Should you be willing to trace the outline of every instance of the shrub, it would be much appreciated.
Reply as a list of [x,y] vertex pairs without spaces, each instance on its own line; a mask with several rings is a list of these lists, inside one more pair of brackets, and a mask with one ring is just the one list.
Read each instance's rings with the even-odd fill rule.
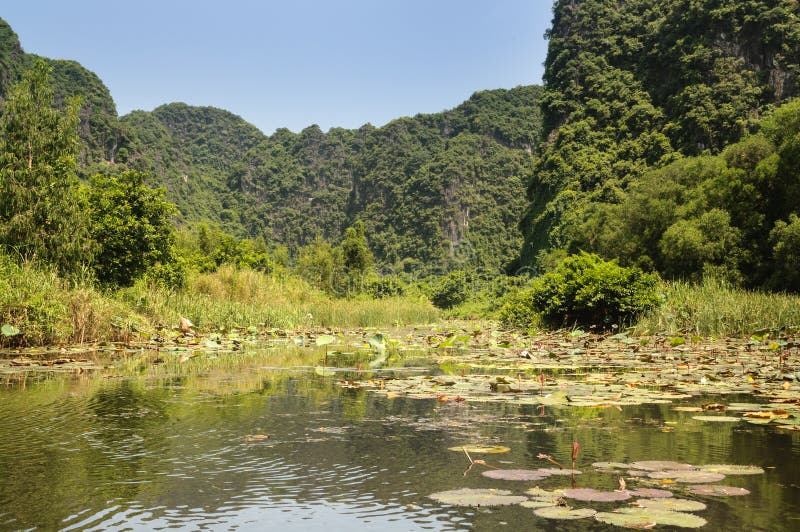
[[539,313],[544,321],[553,326],[575,325],[599,327],[605,329],[613,325],[632,321],[637,315],[659,303],[657,288],[658,278],[653,274],[647,274],[636,268],[621,267],[614,261],[606,261],[594,254],[583,253],[568,257],[552,271],[534,280],[529,289],[521,291],[517,298],[511,300],[504,312],[508,320],[516,319],[528,309]]
[[459,270],[454,270],[443,277],[432,287],[431,298],[434,305],[439,308],[448,309],[460,304],[466,300],[470,291],[471,278],[466,272]]

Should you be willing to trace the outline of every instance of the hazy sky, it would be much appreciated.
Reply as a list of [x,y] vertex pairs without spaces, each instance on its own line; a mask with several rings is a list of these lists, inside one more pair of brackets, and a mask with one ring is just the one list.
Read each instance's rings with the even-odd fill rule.
[[164,103],[179,101],[194,105],[209,105],[232,111],[269,133],[282,126],[297,131],[316,122],[324,130],[336,126],[354,128],[368,122],[378,126],[400,116],[441,111],[456,106],[477,90],[540,83],[547,44],[543,36],[551,20],[551,0],[226,0],[141,0],[117,3],[106,0],[17,0],[1,3],[0,15],[14,28],[25,51],[54,58],[74,59],[96,73],[110,89],[121,115],[135,109],[151,110]]

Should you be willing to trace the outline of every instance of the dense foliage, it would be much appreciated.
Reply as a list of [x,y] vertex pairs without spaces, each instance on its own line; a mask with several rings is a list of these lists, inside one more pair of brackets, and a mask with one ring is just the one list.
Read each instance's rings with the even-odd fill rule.
[[535,311],[545,322],[556,327],[580,325],[608,329],[613,326],[631,323],[635,317],[658,304],[659,300],[656,288],[658,280],[656,275],[643,273],[639,268],[624,268],[612,261],[605,261],[593,254],[583,253],[566,258],[553,270],[533,280],[529,287],[512,296],[501,311],[502,320],[509,325],[524,324]]
[[[785,189],[791,180],[784,168],[793,155],[791,146],[769,134],[752,137],[772,107],[797,95],[800,66],[800,6],[791,0],[676,0],[660,1],[560,0],[555,2],[542,98],[545,138],[528,191],[531,202],[522,225],[525,236],[522,263],[541,269],[557,262],[558,256],[584,249],[658,270],[667,277],[693,277],[709,271],[752,286],[768,283],[773,255],[767,235],[779,219],[788,222],[795,209]],[[789,238],[783,224],[774,230],[772,239]],[[772,119],[763,124],[765,130],[773,128]],[[792,285],[777,281],[776,287],[788,288]]]

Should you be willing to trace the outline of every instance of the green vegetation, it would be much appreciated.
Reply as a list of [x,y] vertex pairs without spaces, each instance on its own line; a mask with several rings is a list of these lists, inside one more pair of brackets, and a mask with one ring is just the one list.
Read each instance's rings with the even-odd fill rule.
[[598,327],[601,331],[613,326],[626,325],[643,312],[657,305],[659,301],[656,290],[658,280],[656,276],[644,273],[636,268],[624,268],[613,262],[601,260],[597,255],[583,253],[565,259],[552,271],[533,280],[529,287],[514,296],[501,310],[502,321],[510,325],[524,324],[533,321],[533,315],[538,314],[546,324],[557,326],[581,326]]
[[[800,99],[795,100],[800,65],[800,10],[794,2],[633,2],[555,1],[544,86],[482,91],[451,111],[398,119],[381,128],[279,130],[269,137],[237,116],[219,109],[175,103],[118,118],[111,96],[98,77],[72,61],[54,61],[25,54],[11,28],[0,20],[0,188],[0,252],[8,291],[19,298],[3,307],[4,342],[33,343],[119,337],[148,321],[174,323],[184,315],[206,328],[246,326],[371,325],[428,321],[441,314],[459,318],[498,318],[508,327],[591,326],[603,329],[640,320],[639,329],[733,335],[796,325],[792,311],[743,315],[741,308],[790,308],[793,298],[734,289],[800,291],[800,188],[796,181],[800,148]],[[88,328],[81,317],[105,307],[115,316]],[[46,292],[32,290],[25,276],[41,280]],[[661,300],[654,295],[659,275],[663,279]]]
[[563,1],[555,2],[542,99],[545,139],[528,191],[531,203],[522,225],[526,237],[521,263],[544,271],[563,254],[584,250],[660,272],[666,278],[700,279],[704,272],[750,287],[794,288],[791,276],[782,276],[784,260],[791,260],[793,241],[788,226],[797,210],[792,169],[798,108],[795,102],[772,109],[798,95],[797,75],[800,70],[800,9],[796,2],[672,0],[658,3],[642,0],[620,3],[603,0]]

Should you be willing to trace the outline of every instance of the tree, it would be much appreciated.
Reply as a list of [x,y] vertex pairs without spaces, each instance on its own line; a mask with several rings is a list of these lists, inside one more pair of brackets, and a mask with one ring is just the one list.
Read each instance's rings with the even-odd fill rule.
[[78,128],[79,100],[70,98],[63,110],[54,107],[54,92],[49,81],[50,69],[43,60],[37,60],[18,83],[11,87],[0,118],[0,244],[6,251],[25,260],[32,260],[56,266],[63,273],[75,272],[80,264],[91,262],[91,243],[76,170],[76,157],[79,149]]
[[150,189],[143,183],[147,175],[134,171],[127,171],[115,176],[96,175],[92,178],[89,199],[92,237],[99,245],[95,266],[97,276],[100,281],[120,286],[128,286],[154,266],[170,264],[175,261],[173,250],[175,238],[171,218],[177,211],[174,205],[164,200],[165,189]]
[[341,251],[343,259],[343,263],[350,281],[357,289],[375,261],[367,243],[364,224],[359,220],[353,226],[346,229],[344,239],[341,245]]

